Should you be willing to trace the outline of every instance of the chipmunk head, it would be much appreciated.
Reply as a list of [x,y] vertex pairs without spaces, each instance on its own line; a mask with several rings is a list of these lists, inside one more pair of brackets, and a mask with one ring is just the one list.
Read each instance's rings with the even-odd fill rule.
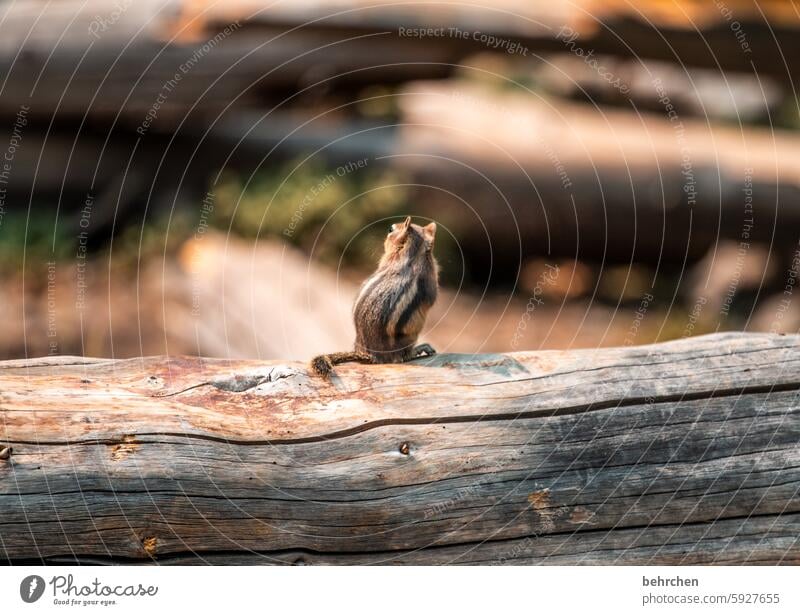
[[421,257],[427,257],[432,258],[432,253],[436,230],[436,223],[432,222],[423,227],[412,223],[409,215],[403,222],[392,224],[384,243],[384,254],[381,261],[381,265],[396,261],[403,261]]

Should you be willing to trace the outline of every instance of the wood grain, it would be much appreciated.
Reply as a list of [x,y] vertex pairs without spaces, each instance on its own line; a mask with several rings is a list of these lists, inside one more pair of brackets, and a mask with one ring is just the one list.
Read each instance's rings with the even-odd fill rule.
[[541,563],[555,564],[800,563],[800,415],[798,408],[800,336],[722,334],[651,346],[493,355],[443,355],[401,366],[340,366],[330,384],[309,376],[303,364],[191,358],[146,358],[117,361],[68,357],[0,362],[1,443],[14,451],[0,466],[0,551],[7,562],[310,563],[350,564]]

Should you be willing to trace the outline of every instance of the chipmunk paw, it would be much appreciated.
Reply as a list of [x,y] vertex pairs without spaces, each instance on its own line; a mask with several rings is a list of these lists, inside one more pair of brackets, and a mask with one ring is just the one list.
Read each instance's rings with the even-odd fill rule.
[[429,344],[425,343],[416,346],[413,350],[412,355],[413,358],[418,358],[426,356],[432,356],[436,354],[436,350]]

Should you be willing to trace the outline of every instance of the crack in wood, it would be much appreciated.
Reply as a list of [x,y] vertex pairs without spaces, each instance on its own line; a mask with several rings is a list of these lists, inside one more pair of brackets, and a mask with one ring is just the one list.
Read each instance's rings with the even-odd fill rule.
[[[621,398],[557,408],[489,414],[454,415],[437,417],[397,418],[374,420],[351,428],[343,429],[320,435],[304,437],[248,440],[197,433],[157,431],[151,432],[136,432],[139,437],[149,436],[179,437],[247,446],[274,446],[328,441],[353,436],[380,427],[396,425],[442,425],[464,423],[477,423],[537,418],[547,418],[594,412],[610,409],[658,405],[663,404],[785,392],[800,391],[800,382],[792,382],[770,385],[758,385],[675,394]],[[87,440],[41,440],[33,441],[14,439],[7,442],[18,444],[71,445],[117,444],[122,442],[117,438],[98,438]],[[521,397],[535,397],[534,394]]]
[[[528,541],[534,543],[544,538],[551,539],[569,539],[580,533],[584,540],[587,536],[600,536],[640,532],[654,527],[675,532],[694,528],[708,530],[722,522],[732,526],[737,522],[746,523],[762,520],[774,527],[779,519],[788,518],[793,522],[800,524],[800,513],[781,513],[775,514],[747,515],[709,521],[682,523],[649,524],[623,527],[577,529],[542,535],[537,533],[499,538],[457,542],[445,544],[433,544],[423,547],[410,549],[372,550],[319,550],[298,547],[272,550],[233,549],[216,549],[181,551],[174,551],[158,556],[157,561],[161,563],[192,557],[236,556],[251,555],[277,559],[284,555],[317,557],[332,556],[344,558],[349,556],[388,557],[393,558],[414,553],[476,548]],[[74,558],[74,553],[60,555],[50,555],[40,558],[6,558],[7,563],[13,565],[34,565],[38,563],[55,563],[53,559]],[[123,563],[141,563],[152,558],[116,556],[105,558],[87,554],[81,557],[95,562],[107,564]],[[740,535],[739,528],[732,528],[731,533],[723,536],[713,536],[713,540],[722,540]],[[600,549],[592,548],[591,553],[610,551],[619,551],[619,549]],[[782,535],[787,538],[796,539],[796,534],[789,531]],[[681,545],[685,543],[669,543],[669,546]],[[755,536],[765,536],[763,532]],[[641,545],[650,548],[654,545]],[[696,545],[696,542],[684,544]]]

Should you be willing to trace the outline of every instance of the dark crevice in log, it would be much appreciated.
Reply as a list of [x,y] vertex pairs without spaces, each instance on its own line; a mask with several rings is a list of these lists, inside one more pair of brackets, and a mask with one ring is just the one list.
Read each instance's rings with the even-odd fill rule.
[[[476,548],[488,545],[508,544],[516,542],[535,541],[541,538],[567,538],[579,533],[583,536],[596,535],[608,535],[621,532],[632,533],[639,531],[643,532],[656,527],[663,529],[674,528],[676,533],[682,529],[705,527],[711,529],[715,523],[722,521],[729,523],[740,521],[744,523],[757,519],[772,519],[776,522],[784,517],[797,517],[800,521],[800,515],[793,513],[747,515],[697,522],[658,524],[653,523],[624,527],[578,529],[545,534],[539,533],[519,536],[444,544],[435,544],[413,549],[405,549],[368,551],[364,550],[352,551],[345,550],[325,551],[306,548],[294,548],[270,550],[252,550],[244,548],[240,550],[223,549],[174,552],[153,558],[148,556],[139,558],[118,556],[107,558],[90,554],[81,555],[81,559],[85,558],[97,563],[114,564],[139,563],[152,561],[165,563],[171,560],[189,557],[200,558],[207,557],[251,555],[273,560],[286,555],[354,557],[388,557],[393,558],[419,552]],[[69,555],[49,555],[42,558],[11,558],[6,560],[9,565],[26,565],[55,564],[57,560],[65,561],[75,556]],[[737,532],[730,536],[712,537],[716,540],[734,539],[739,536]],[[619,549],[599,549],[592,547],[591,554],[606,551],[622,551]],[[666,543],[668,547],[680,546],[684,543]],[[654,545],[641,545],[630,549],[651,547]],[[685,544],[696,546],[697,542]],[[786,537],[791,537],[792,533],[787,533]]]
[[[137,432],[137,436],[160,437],[180,437],[247,446],[271,446],[323,442],[349,437],[380,427],[399,425],[431,425],[504,421],[534,418],[546,418],[586,413],[611,409],[715,399],[796,391],[800,391],[800,382],[793,381],[770,385],[758,385],[666,395],[630,397],[557,408],[504,413],[439,417],[422,417],[411,419],[395,418],[371,421],[351,428],[339,430],[323,435],[298,438],[246,440],[186,432]],[[115,437],[86,440],[42,440],[38,441],[7,439],[7,444],[52,445],[73,445],[120,444],[124,441]],[[522,399],[528,397],[535,398],[534,393],[518,397]]]
[[[284,502],[305,502],[340,505],[346,505],[355,502],[377,502],[404,498],[408,489],[418,496],[441,494],[442,490],[420,491],[422,487],[438,485],[453,481],[469,481],[470,487],[476,490],[493,485],[497,486],[509,484],[519,486],[531,479],[532,470],[515,470],[469,473],[463,473],[441,479],[371,489],[364,492],[351,489],[329,489],[315,488],[315,492],[350,493],[359,497],[351,500],[312,498],[300,496],[284,498],[271,496],[214,494],[182,490],[148,489],[118,489],[84,488],[64,491],[30,492],[18,491],[12,494],[0,494],[0,502],[4,497],[15,498],[30,496],[45,496],[52,497],[89,494],[122,495],[151,495],[184,496],[199,499],[209,499],[225,501]],[[622,464],[603,464],[602,470],[649,467],[658,467],[686,463],[696,466],[711,461],[739,456],[732,454],[727,456],[694,461],[676,461],[642,462]],[[702,495],[721,495],[726,493],[735,494],[747,490],[779,487],[799,483],[798,479],[780,482],[773,482],[766,485],[743,486],[719,491],[702,491]],[[601,501],[573,500],[542,507],[538,510],[557,510],[563,507],[579,504],[583,506],[601,505],[611,500],[638,497],[627,495],[611,495]],[[745,476],[781,474],[800,468],[800,466],[784,466],[780,468],[762,469],[749,469]],[[660,491],[648,490],[639,496],[674,495],[678,497],[691,497],[691,494],[681,494],[671,490]],[[564,470],[547,473],[536,473],[536,481],[564,476]],[[363,497],[363,493],[377,493],[390,490],[399,491],[393,495],[370,498]],[[520,477],[507,479],[490,479],[506,473],[518,473]],[[748,453],[752,455],[760,455],[764,452],[793,451],[794,447]],[[280,492],[303,491],[302,487],[282,486]],[[464,488],[454,484],[452,491],[456,494]],[[594,466],[572,468],[578,473]],[[480,477],[485,477],[489,482],[473,482]],[[10,523],[0,518],[0,526]],[[491,509],[498,504],[486,505]],[[274,488],[264,484],[263,488]],[[11,524],[28,523],[20,521]]]

